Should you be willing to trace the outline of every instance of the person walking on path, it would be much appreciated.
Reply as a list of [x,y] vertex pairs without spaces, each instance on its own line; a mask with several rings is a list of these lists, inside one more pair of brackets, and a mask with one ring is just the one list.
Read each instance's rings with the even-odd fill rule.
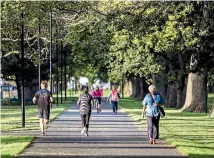
[[82,95],[81,93],[77,102],[77,104],[80,108],[79,109],[82,123],[82,127],[83,127],[81,131],[81,134],[85,134],[83,135],[88,136],[89,120],[90,120],[91,112],[92,111],[91,108],[93,100],[92,94],[91,96],[89,93],[89,91],[88,86],[84,86],[86,85],[82,86],[82,91],[83,91]]
[[148,126],[147,130],[148,130],[149,143],[152,144],[156,144],[156,140],[158,137],[159,127],[159,123],[160,115],[159,108],[163,103],[164,105],[164,100],[160,94],[156,92],[156,87],[154,85],[150,85],[152,86],[149,86],[149,92],[145,97],[142,103],[143,105],[143,115],[146,111],[147,122],[147,126]]
[[107,100],[107,102],[111,102],[113,111],[113,115],[117,114],[118,106],[118,102],[120,97],[119,93],[116,88],[117,87],[113,86],[109,96]]
[[51,92],[47,90],[47,83],[46,81],[42,81],[41,84],[41,90],[37,91],[33,99],[33,103],[36,104],[37,102],[38,106],[38,114],[40,121],[40,125],[41,131],[40,135],[45,135],[45,133],[47,130],[47,125],[49,121],[50,112],[51,104],[53,103],[53,99],[52,94]]
[[95,89],[92,93],[93,98],[98,100],[98,107],[97,111],[98,113],[101,112],[101,102],[102,92],[100,90],[98,84],[95,88]]
[[103,96],[103,89],[101,85],[99,88],[101,96],[102,98]]

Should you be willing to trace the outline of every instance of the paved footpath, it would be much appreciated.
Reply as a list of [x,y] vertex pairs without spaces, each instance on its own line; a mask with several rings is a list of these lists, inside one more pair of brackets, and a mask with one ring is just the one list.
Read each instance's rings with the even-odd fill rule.
[[176,151],[176,149],[168,145],[162,141],[158,141],[158,144],[154,145],[149,145],[147,139],[146,132],[139,128],[138,127],[136,122],[131,119],[128,115],[119,111],[118,115],[113,115],[112,112],[111,107],[108,103],[104,102],[103,111],[97,115],[95,108],[93,111],[90,122],[89,135],[88,137],[82,136],[80,133],[81,129],[81,123],[77,105],[72,105],[69,109],[56,118],[56,120],[50,123],[49,128],[49,132],[44,136],[38,136],[28,148],[24,150],[24,152],[17,157],[20,158],[42,158],[40,157],[49,158],[87,158],[85,157],[94,158],[117,158],[121,157],[126,158],[140,157],[153,158],[164,158],[169,157],[176,158],[180,158],[184,157]]

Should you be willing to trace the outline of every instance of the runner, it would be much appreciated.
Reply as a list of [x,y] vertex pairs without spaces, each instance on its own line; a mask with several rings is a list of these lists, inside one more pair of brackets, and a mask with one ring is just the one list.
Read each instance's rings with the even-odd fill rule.
[[98,105],[99,103],[97,111],[98,113],[101,112],[101,101],[102,93],[99,88],[99,86],[96,86],[95,90],[93,91],[92,95],[94,99],[98,99]]
[[113,115],[117,114],[118,106],[118,102],[120,97],[119,93],[114,85],[112,88],[112,91],[111,91],[109,96],[107,100],[107,102],[111,102],[113,110]]
[[89,94],[88,86],[82,86],[83,93],[80,96],[77,102],[77,105],[80,106],[80,113],[82,124],[83,129],[81,130],[81,134],[85,134],[83,135],[88,136],[89,121],[90,119],[91,113],[91,109],[92,103],[90,102],[93,102],[93,98],[92,95]]
[[42,81],[41,84],[41,90],[37,91],[33,99],[34,104],[38,103],[38,114],[40,121],[40,125],[41,131],[40,135],[45,135],[45,131],[46,132],[48,127],[47,125],[49,121],[50,112],[51,104],[52,102],[53,104],[53,99],[52,94],[51,92],[47,90],[47,83],[46,81]]

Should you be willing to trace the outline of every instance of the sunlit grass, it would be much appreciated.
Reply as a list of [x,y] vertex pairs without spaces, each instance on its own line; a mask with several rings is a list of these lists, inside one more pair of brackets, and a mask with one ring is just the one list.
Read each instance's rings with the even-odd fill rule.
[[[165,108],[166,116],[160,120],[160,137],[166,140],[170,144],[176,147],[179,151],[188,156],[192,158],[214,158],[214,119],[209,117],[208,118],[208,114],[202,113],[182,113],[178,110],[175,109]],[[126,99],[121,99],[120,104],[120,108],[125,112],[132,116],[133,119],[137,121],[140,126],[145,130],[146,128],[146,119],[142,119],[141,116],[142,112],[142,108],[141,101],[138,101],[131,98],[124,98]],[[211,101],[214,96],[212,93],[208,99],[209,109],[211,109]]]
[[34,138],[35,137],[27,136],[1,136],[1,157],[4,158],[12,158],[19,153],[22,152],[25,147],[27,147]]
[[[22,131],[23,133],[27,133],[31,131],[39,131],[39,120],[37,114],[37,105],[30,105],[26,106],[26,121],[25,126],[27,127],[23,128],[21,126],[21,107],[16,105],[6,105],[1,107],[2,108],[1,113],[1,131],[7,132],[18,131]],[[32,136],[13,136],[7,135],[9,136],[3,135],[5,136],[1,136],[1,155],[3,158],[7,158],[16,156],[18,154],[32,141],[34,137]],[[67,98],[67,102],[63,100],[63,104],[59,104],[58,108],[54,103],[53,108],[51,111],[50,118],[52,120],[63,111],[71,105],[71,104],[74,100],[74,98]]]

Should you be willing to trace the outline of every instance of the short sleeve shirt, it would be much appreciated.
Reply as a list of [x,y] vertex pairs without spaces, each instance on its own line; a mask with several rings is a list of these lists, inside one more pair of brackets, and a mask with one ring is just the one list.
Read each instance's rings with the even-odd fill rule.
[[38,91],[37,91],[35,95],[36,99],[37,97],[38,104],[38,108],[46,109],[50,108],[50,97],[52,97],[52,93],[46,89],[42,89]]
[[[159,113],[158,106],[154,106],[153,103],[153,101],[150,94],[147,94],[144,99],[142,103],[145,107],[146,105],[146,115],[148,116],[155,117],[159,115]],[[161,93],[156,93],[153,98],[155,103],[158,104],[163,104],[164,102],[164,100],[160,94]]]

